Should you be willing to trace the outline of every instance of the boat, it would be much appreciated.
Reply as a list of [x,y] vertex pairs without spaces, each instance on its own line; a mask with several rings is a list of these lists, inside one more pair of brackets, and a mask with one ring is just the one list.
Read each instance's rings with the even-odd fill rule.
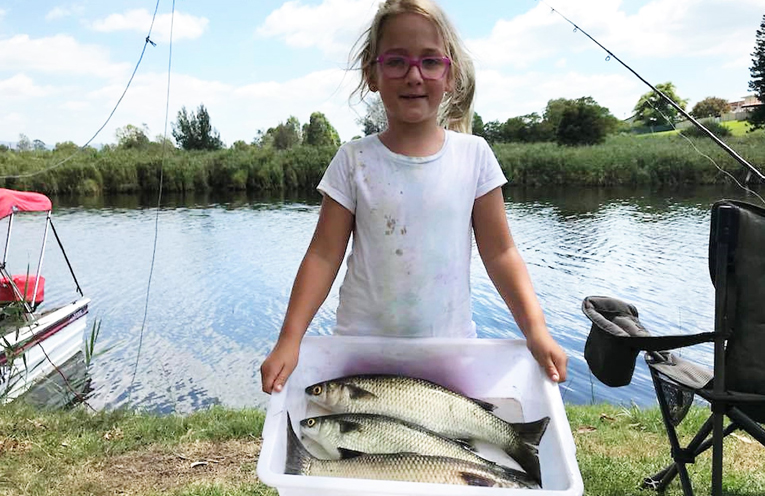
[[[84,296],[52,221],[52,204],[50,199],[41,193],[19,191],[0,188],[0,222],[7,220],[7,231],[0,270],[0,404],[9,402],[22,395],[37,383],[55,373],[62,375],[60,367],[84,348],[87,317],[90,299]],[[14,218],[18,215],[36,211],[38,218],[44,216],[44,228],[39,258],[33,275],[27,266],[25,273],[11,273],[8,263],[8,257]],[[49,234],[52,230],[74,282],[77,294],[67,303],[50,308],[43,307],[45,279],[41,272]]]

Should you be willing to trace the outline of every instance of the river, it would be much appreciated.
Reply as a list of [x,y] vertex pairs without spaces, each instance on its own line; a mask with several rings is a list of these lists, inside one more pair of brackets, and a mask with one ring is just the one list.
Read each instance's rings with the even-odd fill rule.
[[[264,407],[268,398],[260,391],[259,366],[277,337],[296,270],[310,240],[317,219],[320,198],[315,195],[264,198],[232,193],[223,197],[207,196],[165,197],[158,212],[155,197],[54,198],[54,221],[86,296],[92,298],[90,320],[100,320],[101,331],[89,372],[91,388],[87,401],[97,409],[128,405],[157,413],[184,413],[218,403],[230,407]],[[656,335],[708,331],[713,329],[713,289],[706,266],[710,205],[719,198],[747,198],[739,188],[698,187],[661,191],[626,189],[507,189],[506,212],[516,243],[525,259],[552,334],[569,354],[569,379],[560,387],[564,402],[578,404],[598,402],[643,406],[655,404],[650,377],[640,356],[631,386],[615,389],[604,386],[592,376],[582,355],[590,324],[581,311],[581,300],[588,295],[616,296],[635,305],[647,330]],[[493,287],[474,248],[472,271],[474,317],[480,338],[520,338],[521,333]],[[13,272],[23,272],[37,260],[39,218],[31,215],[17,217],[10,259]],[[47,306],[66,301],[75,293],[62,256],[51,246],[44,261]],[[308,331],[313,334],[331,334],[343,270]],[[712,345],[701,345],[681,351],[682,356],[711,365]],[[29,239],[20,233],[36,233]]]

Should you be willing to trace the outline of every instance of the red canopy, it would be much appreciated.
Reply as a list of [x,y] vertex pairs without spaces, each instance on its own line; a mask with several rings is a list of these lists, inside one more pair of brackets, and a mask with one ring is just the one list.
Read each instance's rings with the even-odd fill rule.
[[16,191],[3,188],[0,188],[0,218],[4,218],[13,213],[21,211],[28,212],[46,212],[51,210],[51,203],[50,199],[41,193]]

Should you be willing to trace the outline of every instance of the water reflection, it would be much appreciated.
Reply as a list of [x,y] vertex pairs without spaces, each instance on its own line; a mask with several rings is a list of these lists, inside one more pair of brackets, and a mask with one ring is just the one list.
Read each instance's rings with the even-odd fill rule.
[[[54,208],[57,227],[86,295],[92,298],[91,314],[102,321],[99,347],[110,351],[95,358],[91,368],[92,386],[89,402],[97,408],[131,405],[157,412],[185,412],[215,404],[233,406],[263,406],[268,398],[260,392],[259,366],[278,335],[294,276],[312,235],[318,215],[320,198],[317,194],[257,196],[233,192],[226,195],[165,195],[158,214],[155,195],[93,198],[56,198]],[[706,258],[710,205],[721,197],[746,197],[735,188],[688,188],[660,191],[637,189],[511,189],[507,191],[507,215],[517,243],[528,266],[552,333],[570,354],[570,379],[563,387],[565,401],[576,403],[600,402],[654,404],[648,371],[640,358],[631,386],[610,390],[591,376],[582,355],[590,324],[579,309],[584,296],[607,294],[637,305],[643,323],[654,335],[707,331],[713,326],[713,289],[709,279]],[[476,251],[471,266],[474,315],[480,337],[514,338],[522,335],[490,282]],[[46,305],[71,289],[65,263],[54,253],[46,256]],[[319,311],[308,332],[315,334],[331,334],[343,268],[324,306]],[[711,364],[711,347],[704,345],[680,352],[687,358]],[[35,258],[37,246],[21,247],[20,260]],[[156,262],[149,287],[150,264],[157,222]],[[141,327],[149,290],[146,326]],[[137,343],[144,339],[140,357]]]

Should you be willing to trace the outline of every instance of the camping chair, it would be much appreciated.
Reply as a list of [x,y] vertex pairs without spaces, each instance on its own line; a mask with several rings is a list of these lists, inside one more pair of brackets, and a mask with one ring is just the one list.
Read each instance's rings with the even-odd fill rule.
[[[765,209],[741,201],[723,200],[713,204],[709,246],[709,270],[715,289],[715,316],[714,331],[690,335],[652,337],[639,322],[637,309],[631,305],[609,297],[587,297],[583,303],[583,311],[593,323],[585,348],[585,357],[594,375],[608,386],[617,387],[629,384],[638,352],[644,351],[671,446],[672,464],[643,481],[643,486],[662,492],[678,474],[685,496],[692,496],[694,492],[685,466],[705,451],[712,447],[712,495],[720,496],[722,492],[723,438],[741,428],[765,447],[765,430],[760,424],[765,422],[765,292]],[[681,447],[675,428],[684,418],[696,395],[707,401],[711,408],[711,415],[686,447]],[[714,342],[714,366],[712,370],[676,356],[666,350],[689,346],[703,342]],[[730,422],[724,426],[725,416]]]

